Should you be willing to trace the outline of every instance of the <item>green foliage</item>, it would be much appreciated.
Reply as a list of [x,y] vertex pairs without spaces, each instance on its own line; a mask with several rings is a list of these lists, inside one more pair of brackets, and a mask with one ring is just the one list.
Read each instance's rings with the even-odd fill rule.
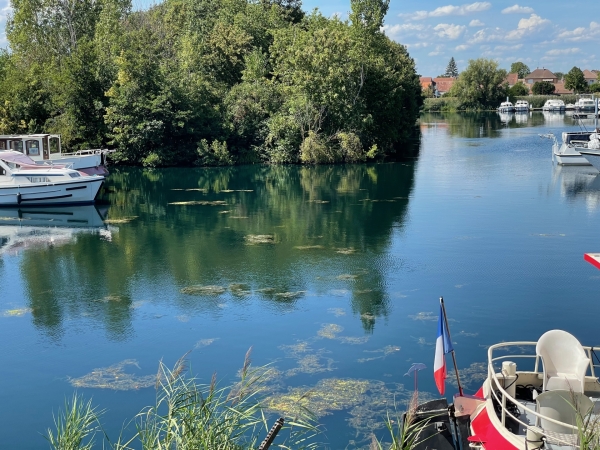
[[513,99],[518,96],[525,96],[529,94],[529,90],[527,86],[521,82],[517,83],[508,90],[508,95]]
[[[531,95],[527,96],[519,96],[514,99],[516,100],[527,100],[532,108],[542,108],[546,101],[551,99],[555,100],[558,98],[554,95]],[[577,99],[576,95],[570,94],[568,95],[561,95],[560,99],[564,101],[565,104],[571,103],[575,103]]]
[[517,73],[519,79],[523,79],[530,73],[531,73],[530,69],[527,65],[522,62],[518,61],[511,64],[510,71],[510,73]]
[[548,95],[553,94],[555,90],[555,86],[551,82],[545,81],[541,81],[543,82],[535,82],[533,85],[531,90],[534,95]]
[[580,68],[574,67],[564,76],[564,84],[566,89],[573,90],[576,94],[588,91],[588,86],[583,73]]
[[451,59],[448,64],[445,72],[444,77],[458,77],[459,74],[457,66],[455,61],[453,57],[451,57]]
[[437,111],[456,111],[465,109],[460,98],[445,96],[440,98],[425,98],[423,108],[426,111],[434,112]]
[[[166,0],[145,10],[132,11],[130,0],[81,0],[70,5],[58,0],[14,0],[14,12],[6,27],[12,53],[0,53],[0,132],[51,132],[61,134],[66,149],[111,146],[118,151],[112,155],[114,162],[149,166],[202,164],[215,165],[261,161],[274,163],[363,161],[363,153],[341,150],[338,135],[352,134],[361,144],[351,149],[377,149],[381,157],[401,155],[412,132],[423,99],[414,64],[405,47],[388,39],[381,30],[390,0],[352,0],[349,21],[325,18],[317,10],[306,16],[299,0]],[[321,153],[320,142],[329,149]]]
[[597,93],[600,92],[600,82],[596,82],[590,85],[589,86],[589,92],[593,93]]
[[101,430],[100,426],[99,419],[103,412],[92,406],[91,401],[85,402],[81,396],[74,394],[71,401],[65,401],[64,410],[59,413],[58,417],[54,417],[55,432],[48,428],[46,438],[54,450],[92,450],[94,447],[94,440],[96,433]]
[[565,76],[566,75],[562,72],[553,72],[556,77],[558,80],[559,81],[563,80]]
[[508,88],[504,81],[507,74],[505,70],[498,68],[498,63],[492,60],[482,58],[474,60],[470,60],[467,69],[461,73],[458,79],[454,84],[447,95],[460,98],[466,108],[476,108],[495,107],[506,97]]

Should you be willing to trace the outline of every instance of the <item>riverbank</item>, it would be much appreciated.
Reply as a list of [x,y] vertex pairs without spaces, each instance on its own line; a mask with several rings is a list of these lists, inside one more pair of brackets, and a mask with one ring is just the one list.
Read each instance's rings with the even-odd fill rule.
[[[460,98],[452,97],[442,97],[440,98],[428,98],[424,99],[423,110],[425,112],[434,112],[438,111],[451,112],[467,111],[471,112],[482,111],[495,111],[495,109],[488,110],[474,109],[470,109],[464,106]],[[565,104],[574,103],[578,98],[574,95],[553,96],[539,95],[532,95],[528,96],[523,96],[511,97],[510,99],[513,103],[519,100],[525,100],[535,109],[541,109],[547,100],[559,98],[565,102]]]

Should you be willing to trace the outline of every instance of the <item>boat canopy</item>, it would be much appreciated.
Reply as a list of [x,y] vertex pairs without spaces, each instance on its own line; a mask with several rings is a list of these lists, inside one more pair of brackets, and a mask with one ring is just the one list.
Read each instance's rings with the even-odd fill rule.
[[7,162],[10,162],[24,166],[36,166],[35,161],[28,156],[20,152],[14,151],[2,151],[0,154],[0,160]]

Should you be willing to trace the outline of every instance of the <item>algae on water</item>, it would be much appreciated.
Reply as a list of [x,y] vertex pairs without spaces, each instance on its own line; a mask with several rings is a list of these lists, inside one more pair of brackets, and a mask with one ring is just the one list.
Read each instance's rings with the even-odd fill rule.
[[134,374],[125,372],[126,366],[134,366],[139,369],[138,361],[132,359],[128,359],[108,367],[95,369],[91,372],[79,378],[73,378],[69,377],[68,380],[73,387],[80,388],[92,388],[109,389],[123,391],[140,389],[154,386],[156,381],[156,375],[138,376]]

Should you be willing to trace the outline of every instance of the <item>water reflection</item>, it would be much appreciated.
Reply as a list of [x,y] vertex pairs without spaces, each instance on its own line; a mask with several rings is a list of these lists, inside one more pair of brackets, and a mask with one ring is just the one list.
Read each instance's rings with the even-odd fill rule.
[[[377,318],[389,314],[385,279],[386,271],[394,267],[385,257],[393,231],[402,228],[413,183],[415,162],[389,164],[316,167],[279,166],[254,166],[222,168],[145,170],[132,168],[115,169],[107,182],[103,202],[109,205],[105,222],[119,226],[109,241],[90,235],[78,237],[76,245],[68,242],[49,251],[32,249],[23,256],[21,267],[36,325],[59,337],[65,314],[85,315],[102,322],[111,339],[125,339],[131,334],[134,291],[132,279],[145,286],[159,285],[166,302],[172,302],[188,316],[208,311],[219,311],[227,301],[241,304],[251,298],[270,303],[283,310],[296,308],[307,292],[317,295],[330,295],[331,289],[343,289],[351,298],[351,306],[367,331],[372,330]],[[65,291],[64,286],[80,286],[80,292]],[[245,286],[243,292],[230,286]]]
[[528,114],[524,114],[489,112],[463,112],[459,113],[440,112],[436,113],[425,113],[421,115],[420,123],[422,129],[434,127],[443,127],[447,129],[450,135],[467,138],[482,138],[486,137],[497,138],[501,137],[502,130],[506,128],[539,127],[544,125],[545,118],[541,112],[533,112]]
[[554,167],[552,182],[553,186],[560,186],[561,195],[572,201],[584,200],[588,211],[595,211],[600,205],[600,175],[597,170],[590,166],[566,167],[558,165]]

